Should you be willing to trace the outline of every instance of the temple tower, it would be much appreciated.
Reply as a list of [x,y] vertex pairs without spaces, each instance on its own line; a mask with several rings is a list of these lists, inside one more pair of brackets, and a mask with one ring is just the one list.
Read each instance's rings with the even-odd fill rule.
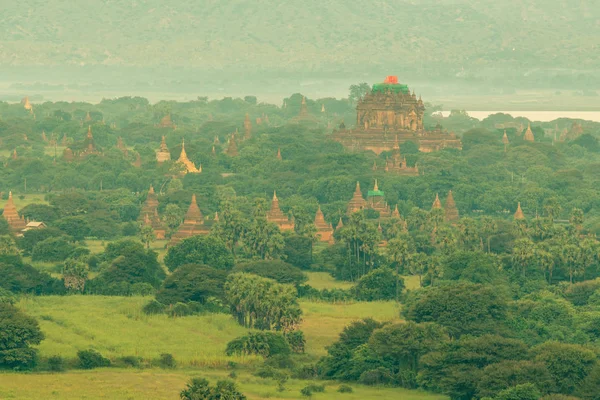
[[517,220],[524,220],[525,218],[524,214],[521,208],[520,202],[518,202],[518,206],[516,211],[514,215],[514,219]]
[[452,191],[450,190],[447,197],[446,201],[445,214],[445,220],[451,222],[460,220],[459,219],[459,215],[458,210],[454,201]]
[[246,113],[244,123],[244,128],[245,132],[244,139],[250,139],[251,137],[252,125],[248,113]]
[[347,214],[350,215],[365,208],[367,204],[362,195],[359,182],[357,182],[355,190],[352,198],[349,203],[347,207]]
[[274,192],[270,209],[266,215],[267,221],[272,222],[278,225],[281,231],[290,231],[294,230],[295,224],[288,217],[284,215],[280,208],[278,199],[275,190]]
[[191,173],[198,173],[200,172],[195,166],[193,162],[188,159],[185,149],[185,147],[184,138],[182,141],[182,146],[180,156],[177,161],[180,164],[184,166],[184,174]]
[[11,228],[15,232],[21,232],[25,228],[26,224],[25,220],[19,216],[17,209],[14,203],[12,195],[12,191],[10,191],[9,196],[4,208],[3,212],[3,216]]
[[205,235],[209,234],[209,230],[204,225],[204,218],[197,204],[196,195],[193,193],[191,203],[185,216],[183,222],[179,227],[176,233],[172,237],[168,247],[172,246],[187,238],[198,235]]
[[317,231],[316,235],[321,242],[330,242],[333,235],[333,230],[330,224],[327,224],[324,218],[324,216],[319,205],[318,209],[315,216],[314,223]]
[[432,209],[442,209],[442,205],[440,200],[439,198],[439,194],[436,193],[436,196],[434,201],[432,205]]
[[171,160],[171,155],[169,150],[167,146],[165,137],[163,134],[161,141],[160,147],[156,154],[156,156],[157,162],[162,163],[162,162]]
[[533,133],[531,129],[530,123],[528,123],[528,127],[526,131],[524,136],[524,140],[531,142],[534,142],[535,140]]

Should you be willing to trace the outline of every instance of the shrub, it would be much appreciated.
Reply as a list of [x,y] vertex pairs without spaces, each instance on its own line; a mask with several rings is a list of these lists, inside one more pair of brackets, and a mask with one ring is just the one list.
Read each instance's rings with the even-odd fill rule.
[[65,236],[59,237],[51,237],[39,242],[33,247],[32,254],[32,261],[65,261],[75,250],[75,246],[68,241]]
[[141,364],[142,359],[140,357],[132,356],[125,356],[118,359],[119,363],[120,363],[126,367],[140,368]]
[[[355,293],[357,300],[367,301],[388,300],[395,299],[397,291],[401,292],[404,288],[404,280],[389,268],[379,268],[374,270],[361,277],[354,288]],[[398,288],[395,286],[397,282]]]
[[210,236],[195,236],[185,239],[176,245],[169,248],[164,260],[165,264],[171,272],[183,265],[190,264],[197,264],[206,265],[219,270],[228,270],[232,268],[234,264],[234,260],[233,256],[224,243],[218,237]]
[[16,302],[16,298],[14,294],[10,291],[0,287],[0,303],[4,303],[13,304]]
[[283,379],[287,380],[288,376],[285,372],[278,370],[277,369],[267,365],[262,365],[254,374],[254,375],[264,379],[268,378],[272,378],[276,380],[283,380]]
[[224,286],[227,276],[227,272],[206,266],[197,264],[186,264],[178,268],[170,275],[166,278],[156,296],[156,299],[163,304],[174,304],[178,302],[182,302],[195,301],[204,304],[210,298],[224,299]]
[[319,375],[319,369],[316,365],[312,364],[308,364],[310,365],[304,365],[294,371],[294,378],[299,379],[316,379]]
[[235,379],[237,378],[237,373],[234,371],[232,371],[228,376],[230,377],[228,378]]
[[48,370],[54,372],[61,372],[66,370],[66,367],[64,359],[60,356],[56,355],[57,356],[53,356],[49,357],[48,362]]
[[238,264],[234,267],[233,272],[243,272],[253,274],[274,280],[279,283],[299,285],[306,282],[308,279],[301,269],[285,262],[280,260],[262,260]]
[[150,284],[146,282],[139,282],[132,285],[131,286],[130,291],[131,295],[149,296],[154,294],[155,292],[155,288]]
[[246,400],[246,397],[237,388],[234,382],[230,381],[218,381],[215,387],[211,387],[206,379],[194,378],[187,384],[185,389],[180,394],[180,400],[209,400],[216,399],[239,400]]
[[190,315],[192,314],[192,311],[188,305],[184,303],[179,302],[174,305],[169,311],[169,315],[173,317],[180,317]]
[[347,385],[340,385],[340,386],[337,391],[340,393],[353,393],[353,388]]
[[110,366],[110,360],[102,356],[101,354],[94,350],[90,349],[91,350],[86,350],[78,351],[77,356],[79,360],[79,367],[82,369],[91,369]]
[[160,314],[166,311],[166,306],[158,301],[153,299],[143,307],[142,311],[146,314],[152,315],[155,314]]
[[385,385],[389,384],[393,382],[393,378],[389,371],[382,367],[372,370],[363,372],[360,376],[359,380],[361,384],[370,385]]
[[161,354],[158,362],[159,366],[164,369],[173,369],[176,367],[176,363],[175,359],[172,354],[168,353],[164,353],[162,354]]
[[273,356],[272,356],[265,360],[265,364],[276,368],[283,369],[293,369],[295,366],[295,364],[291,357],[287,354],[278,354]]
[[309,387],[307,385],[307,387],[302,388],[300,392],[302,396],[308,397],[312,397],[312,393],[313,394]]
[[306,387],[312,392],[315,393],[320,393],[325,392],[325,386],[323,385],[311,384]]
[[259,332],[257,333],[249,333],[248,335],[237,338],[227,344],[226,353],[229,356],[234,355],[248,355],[252,354],[256,355],[260,355],[264,357],[269,357],[280,354],[283,355],[288,355],[291,351],[289,344],[282,335],[270,332]]

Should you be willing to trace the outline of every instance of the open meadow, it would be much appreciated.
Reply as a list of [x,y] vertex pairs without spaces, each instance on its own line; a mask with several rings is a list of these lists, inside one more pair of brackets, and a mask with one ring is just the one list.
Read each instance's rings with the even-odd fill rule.
[[[58,354],[68,359],[75,359],[77,351],[91,348],[113,360],[128,356],[140,357],[146,369],[103,369],[92,371],[74,370],[58,374],[43,373],[39,374],[0,374],[0,399],[15,399],[175,399],[190,377],[201,376],[213,381],[224,378],[231,372],[230,360],[236,363],[236,382],[249,399],[301,399],[300,390],[312,381],[292,379],[287,382],[285,391],[279,393],[277,382],[272,379],[263,379],[250,374],[249,369],[258,364],[258,357],[225,356],[225,347],[229,341],[249,331],[239,326],[229,314],[211,314],[172,318],[165,315],[145,315],[140,309],[151,297],[73,296],[24,297],[18,304],[19,308],[38,319],[46,338],[39,347],[42,359]],[[304,320],[301,327],[306,336],[307,343],[305,359],[315,362],[326,353],[326,347],[334,342],[344,327],[354,321],[368,316],[383,321],[391,321],[398,317],[397,305],[392,302],[384,302],[336,304],[302,301]],[[395,388],[379,388],[353,384],[354,393],[337,394],[338,382],[324,381],[326,392],[314,394],[314,398],[335,399],[341,396],[345,399],[446,399],[442,396]],[[171,353],[178,364],[175,370],[162,370],[150,365],[163,353]]]

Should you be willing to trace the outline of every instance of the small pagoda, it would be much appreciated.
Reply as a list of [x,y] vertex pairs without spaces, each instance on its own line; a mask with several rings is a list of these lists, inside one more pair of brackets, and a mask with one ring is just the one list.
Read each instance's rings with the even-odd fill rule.
[[520,202],[518,202],[518,206],[516,211],[514,215],[514,220],[524,220],[525,218],[525,216],[522,210]]
[[14,203],[12,195],[12,191],[10,191],[8,199],[4,207],[3,216],[13,231],[20,233],[26,226],[26,222],[23,217],[19,216],[17,209]]
[[156,239],[160,240],[165,238],[166,230],[162,223],[158,214],[158,206],[159,204],[157,196],[154,190],[153,186],[150,186],[146,199],[141,209],[140,216],[138,217],[138,221],[143,223],[152,227],[154,231]]
[[390,159],[386,160],[385,171],[391,173],[398,175],[409,176],[419,176],[419,171],[417,166],[412,167],[408,167],[406,162],[406,158],[401,156],[398,138],[397,134],[392,151],[392,156]]
[[176,129],[176,125],[173,122],[171,118],[171,114],[168,114],[164,116],[158,124],[157,127],[160,128],[165,128]]
[[439,198],[439,194],[436,193],[436,196],[434,201],[432,205],[432,210],[438,209],[442,209],[442,205],[440,200]]
[[385,195],[383,191],[379,190],[378,185],[377,178],[374,184],[373,190],[368,191],[367,199],[367,203],[368,207],[374,210],[379,212],[381,218],[389,218],[391,215],[391,210],[389,206],[385,201]]
[[235,137],[235,133],[233,133],[229,139],[228,142],[228,146],[225,152],[231,157],[235,157],[238,155],[238,151],[236,142]]
[[450,190],[447,197],[445,207],[445,220],[448,222],[454,222],[459,220],[459,213],[457,208],[453,197],[452,190]]
[[100,153],[97,149],[94,141],[91,126],[92,125],[88,125],[88,131],[86,137],[84,141],[84,147],[80,154],[80,157],[83,158],[90,155],[95,154],[100,154]]
[[274,223],[278,225],[281,231],[293,231],[295,227],[295,222],[285,215],[281,210],[279,206],[279,201],[277,197],[275,190],[272,199],[271,207],[266,216],[267,221]]
[[177,232],[172,236],[168,246],[170,247],[177,244],[187,238],[198,235],[205,235],[209,234],[209,229],[204,224],[204,218],[197,204],[196,195],[193,193],[191,203],[185,216],[182,224],[178,228]]
[[184,140],[182,140],[182,144],[180,156],[177,161],[177,163],[181,164],[183,167],[183,174],[192,173],[199,173],[202,171],[198,169],[197,169],[193,162],[189,160],[186,153]]
[[169,150],[167,146],[165,137],[163,134],[161,141],[160,147],[156,154],[156,158],[158,163],[162,163],[166,161],[170,161],[171,159],[171,155]]
[[318,209],[315,216],[314,223],[316,230],[317,230],[316,235],[319,241],[324,242],[331,242],[333,234],[333,228],[331,224],[327,224],[324,218],[324,216],[319,205]]
[[367,204],[362,195],[359,182],[357,182],[355,190],[352,198],[348,204],[347,209],[347,214],[350,215],[365,208],[366,208]]
[[299,112],[297,116],[292,119],[292,122],[300,123],[301,122],[310,122],[314,123],[318,120],[309,113],[307,105],[305,96],[302,96],[302,99]]
[[531,127],[530,123],[528,123],[528,127],[524,135],[524,140],[531,142],[534,142],[535,140]]

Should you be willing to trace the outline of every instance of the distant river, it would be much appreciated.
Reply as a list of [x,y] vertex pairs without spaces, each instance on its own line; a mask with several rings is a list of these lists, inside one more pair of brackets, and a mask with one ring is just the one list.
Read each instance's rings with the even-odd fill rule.
[[[548,122],[560,118],[579,119],[600,122],[600,111],[466,111],[470,116],[482,120],[493,114],[500,113],[509,114],[514,117],[523,117],[533,121]],[[442,116],[447,117],[450,113],[450,111],[442,111]]]

